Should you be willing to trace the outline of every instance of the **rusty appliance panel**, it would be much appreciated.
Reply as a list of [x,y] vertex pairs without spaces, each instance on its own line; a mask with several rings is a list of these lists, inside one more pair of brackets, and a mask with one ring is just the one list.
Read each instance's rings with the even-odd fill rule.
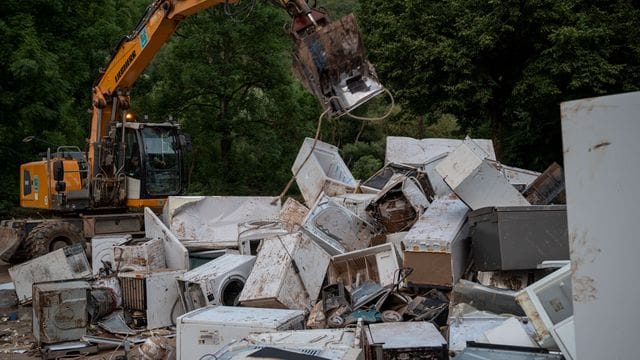
[[89,286],[87,281],[68,281],[64,282],[54,282],[33,284],[33,316],[32,320],[33,334],[38,344],[78,340],[86,333],[86,327],[88,322],[87,301]]
[[354,16],[351,14],[318,28],[309,34],[296,34],[293,67],[294,73],[308,91],[315,95],[332,116],[341,115],[354,109],[385,90],[376,77],[373,67],[365,58],[365,48]]
[[177,278],[183,274],[184,270],[159,269],[152,271],[119,272],[118,277],[122,291],[123,305],[127,322],[135,328],[155,329],[173,325],[176,317],[184,313],[183,309],[178,296]]

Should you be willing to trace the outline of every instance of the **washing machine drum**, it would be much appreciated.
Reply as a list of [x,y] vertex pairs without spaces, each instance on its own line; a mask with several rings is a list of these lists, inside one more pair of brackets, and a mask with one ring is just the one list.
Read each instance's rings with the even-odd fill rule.
[[246,280],[243,276],[233,275],[226,278],[218,290],[218,299],[221,305],[230,306],[234,306],[238,305],[238,301],[241,292],[244,287]]

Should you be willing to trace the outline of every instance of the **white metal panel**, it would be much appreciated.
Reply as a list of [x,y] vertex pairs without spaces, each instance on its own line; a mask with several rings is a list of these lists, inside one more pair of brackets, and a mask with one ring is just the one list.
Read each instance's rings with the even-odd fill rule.
[[43,282],[63,280],[82,279],[87,279],[92,277],[92,271],[81,244],[57,250],[26,262],[9,268],[9,273],[14,284],[19,302],[24,303],[32,299],[32,285],[37,282]]
[[93,274],[95,276],[99,274],[101,268],[104,266],[103,263],[111,263],[112,269],[114,269],[115,265],[113,261],[113,246],[121,245],[133,238],[129,234],[119,235],[115,235],[100,235],[96,236],[91,239],[91,251]]
[[[317,299],[323,282],[330,259],[329,255],[310,239],[300,233],[295,233],[273,238],[265,239],[255,264],[246,282],[239,299],[240,303],[246,306],[273,307],[284,307],[292,309],[304,309]],[[292,259],[295,259],[299,274],[294,270]]]
[[507,206],[530,205],[527,201],[508,181],[502,173],[492,166],[476,145],[469,141],[465,142],[453,151],[436,166],[436,170],[442,177],[447,185],[473,210],[490,206]]
[[640,313],[637,308],[638,287],[633,284],[637,283],[639,246],[637,225],[634,220],[640,200],[640,193],[638,189],[640,149],[638,138],[640,131],[640,92],[629,93],[567,102],[562,104],[562,130],[570,247],[571,253],[574,312],[577,358],[581,360],[600,359],[629,359],[638,357],[638,340],[637,325],[640,321]]
[[144,220],[145,222],[145,236],[148,238],[157,238],[162,240],[166,263],[166,267],[170,269],[185,270],[189,269],[189,255],[187,250],[177,238],[151,209],[145,208]]
[[[400,137],[388,136],[386,139],[386,146],[385,163],[399,163],[419,167],[434,158],[446,153],[449,153],[462,144],[463,140],[455,139],[432,138],[422,139],[417,139],[406,137]],[[484,139],[473,139],[482,149],[487,155],[490,160],[496,160],[492,141]]]
[[278,220],[281,205],[278,197],[244,197],[222,196],[208,196],[196,201],[189,202],[175,209],[170,220],[170,229],[181,241],[187,241],[191,244],[205,244],[221,248],[228,247],[237,247],[238,233],[238,224],[256,220]]
[[369,334],[371,337],[372,343],[381,344],[383,349],[400,349],[423,348],[441,348],[448,343],[437,329],[433,323],[422,321],[415,322],[396,322],[368,324]]
[[421,215],[418,220],[407,234],[403,241],[407,249],[414,251],[447,252],[451,252],[452,243],[457,238],[459,233],[464,225],[469,208],[460,199],[444,199],[440,198],[433,201],[425,213]]
[[199,359],[205,355],[214,353],[227,344],[235,340],[241,340],[251,333],[261,333],[278,331],[302,329],[304,325],[304,312],[300,310],[270,309],[242,307],[214,306],[195,310],[178,318],[177,323],[177,358],[186,360]]
[[320,193],[324,192],[329,196],[334,196],[354,191],[357,184],[355,179],[339,154],[339,148],[321,141],[316,141],[315,148],[312,150],[314,139],[310,138],[305,138],[292,167],[292,173],[297,174],[296,178],[296,182],[304,198],[307,205],[313,204]]

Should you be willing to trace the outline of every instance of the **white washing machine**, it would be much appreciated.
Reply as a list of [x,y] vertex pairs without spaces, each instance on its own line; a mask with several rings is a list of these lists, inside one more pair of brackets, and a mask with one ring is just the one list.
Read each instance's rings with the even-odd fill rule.
[[209,305],[225,305],[230,306],[237,305],[237,301],[256,260],[255,256],[248,255],[226,254],[194,269],[185,273],[178,278],[178,287],[180,297],[187,312]]

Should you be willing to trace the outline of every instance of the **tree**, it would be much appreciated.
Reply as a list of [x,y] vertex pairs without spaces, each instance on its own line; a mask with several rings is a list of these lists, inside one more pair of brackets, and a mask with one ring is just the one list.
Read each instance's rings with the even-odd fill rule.
[[189,163],[190,184],[189,191],[219,194],[254,194],[277,193],[290,177],[290,167],[305,134],[313,134],[313,124],[319,114],[319,106],[311,96],[303,92],[298,84],[294,82],[290,69],[291,41],[281,27],[290,20],[281,9],[259,3],[245,21],[231,21],[218,6],[186,20],[178,30],[178,34],[157,58],[148,74],[133,90],[134,107],[160,121],[168,114],[172,114],[194,138],[194,148]]
[[0,213],[4,214],[18,203],[19,164],[39,159],[38,152],[46,150],[47,145],[40,142],[25,144],[21,140],[31,134],[50,143],[61,145],[77,145],[84,149],[84,139],[88,130],[89,117],[86,110],[90,105],[91,86],[99,67],[104,65],[110,49],[127,30],[143,10],[142,1],[108,0],[98,3],[76,0],[60,2],[43,0],[28,1],[7,0],[0,3],[0,49],[4,54],[0,59],[0,160],[4,171],[0,172]]
[[640,13],[632,1],[513,0],[494,2],[469,0],[425,1],[371,1],[361,2],[361,25],[372,60],[383,82],[394,91],[405,109],[418,116],[424,116],[430,124],[446,113],[454,114],[463,130],[477,136],[492,136],[500,160],[516,165],[543,169],[552,161],[562,161],[561,146],[559,102],[568,100],[637,89],[640,60],[638,29]]

